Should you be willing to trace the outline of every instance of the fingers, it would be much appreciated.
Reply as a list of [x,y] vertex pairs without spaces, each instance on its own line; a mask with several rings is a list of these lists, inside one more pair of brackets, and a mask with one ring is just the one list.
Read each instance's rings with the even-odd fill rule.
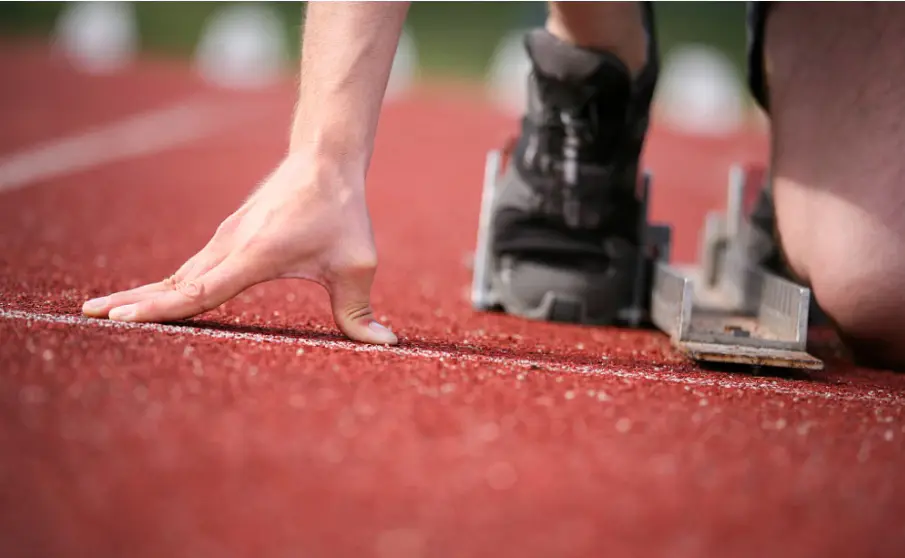
[[261,279],[256,276],[256,267],[231,257],[199,277],[176,284],[174,288],[163,291],[130,304],[116,307],[109,311],[109,318],[116,321],[139,322],[164,322],[185,319],[218,307]]
[[103,297],[92,299],[85,302],[82,307],[83,314],[90,317],[107,317],[112,308],[133,304],[171,290],[178,284],[192,279],[205,272],[216,265],[217,261],[209,262],[199,253],[184,263],[176,273],[165,281],[147,284],[130,290],[122,291]]
[[114,308],[133,304],[171,290],[178,284],[193,280],[210,270],[222,261],[222,257],[207,247],[189,259],[169,278],[164,281],[149,284],[129,290],[118,292],[107,296],[89,300],[84,303],[82,309],[83,314],[90,317],[107,317],[110,311]]
[[158,282],[145,285],[129,290],[119,292],[103,297],[92,299],[85,302],[82,307],[83,314],[90,317],[106,318],[110,310],[117,307],[134,303],[149,297],[155,296],[161,292],[169,290],[171,287],[163,282]]
[[[270,214],[269,210],[254,214],[249,222],[244,220],[247,204],[223,222],[206,246],[188,261],[169,279],[86,302],[82,311],[89,316],[107,316],[112,320],[130,322],[165,322],[186,319],[215,308],[254,284],[276,277],[298,277],[316,281],[326,286],[330,294],[334,320],[342,332],[352,340],[373,344],[395,344],[399,341],[394,333],[375,320],[370,297],[376,265],[371,238],[355,228],[342,239],[324,239],[321,229],[312,225],[319,252],[313,255],[299,240],[305,238],[307,229],[286,231],[282,236],[271,231],[257,238],[254,228],[263,226]],[[241,235],[253,239],[248,242],[238,242],[236,235]],[[338,260],[345,264],[337,267]]]
[[[114,321],[139,322],[163,322],[180,320],[197,315],[217,307],[264,278],[253,264],[231,256],[201,276],[178,283],[166,282],[153,283],[85,303],[83,310],[88,316],[107,316]],[[398,339],[394,333],[375,320],[370,301],[370,294],[374,272],[373,266],[364,266],[351,270],[345,270],[341,277],[328,284],[335,321],[342,332],[352,340],[373,344],[398,344]]]
[[177,283],[194,279],[207,272],[223,260],[229,252],[229,246],[222,246],[228,241],[236,226],[236,219],[232,216],[223,221],[205,247],[188,260],[173,274],[172,279]]
[[334,318],[337,325],[344,334],[353,340],[373,344],[397,344],[398,340],[395,334],[387,328],[375,320],[370,301],[370,294],[374,272],[373,266],[346,272],[342,278],[331,283],[329,287]]

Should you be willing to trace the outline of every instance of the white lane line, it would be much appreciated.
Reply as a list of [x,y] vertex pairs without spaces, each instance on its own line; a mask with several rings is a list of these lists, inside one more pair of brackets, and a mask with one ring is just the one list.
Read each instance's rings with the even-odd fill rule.
[[187,99],[175,104],[141,113],[67,137],[58,138],[0,157],[0,193],[30,186],[40,181],[65,175],[117,161],[162,151],[192,142],[212,134],[226,125],[235,122],[242,111],[230,110],[221,102],[216,103],[199,99]]
[[[128,330],[136,330],[257,343],[272,343],[358,352],[387,353],[392,355],[434,360],[447,359],[483,364],[532,368],[562,373],[585,375],[601,375],[620,378],[677,384],[695,387],[709,387],[760,392],[802,398],[889,404],[905,404],[905,396],[880,389],[871,389],[865,392],[843,392],[827,391],[799,382],[795,386],[786,381],[763,378],[749,378],[729,377],[717,379],[687,374],[679,375],[667,370],[657,373],[642,372],[602,364],[598,366],[572,364],[539,359],[497,356],[475,353],[466,353],[400,346],[374,346],[339,340],[329,340],[266,334],[237,332],[186,326],[140,323],[127,323],[69,315],[38,313],[0,308],[0,319]],[[854,388],[858,386],[838,386]]]

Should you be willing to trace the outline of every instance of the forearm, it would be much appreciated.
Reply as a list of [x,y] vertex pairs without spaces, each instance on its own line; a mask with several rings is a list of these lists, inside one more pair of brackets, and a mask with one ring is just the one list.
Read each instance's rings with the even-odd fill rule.
[[365,171],[369,163],[383,99],[399,38],[410,3],[358,2],[313,2],[308,4],[303,37],[299,96],[291,134],[290,151],[306,150],[315,155],[341,159]]

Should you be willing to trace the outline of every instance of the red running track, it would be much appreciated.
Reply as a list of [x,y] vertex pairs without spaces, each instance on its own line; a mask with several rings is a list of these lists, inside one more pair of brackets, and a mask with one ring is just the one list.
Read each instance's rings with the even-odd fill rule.
[[[905,379],[890,373],[851,368],[828,338],[813,349],[829,363],[825,372],[778,378],[733,371],[704,371],[680,359],[660,333],[546,324],[472,312],[466,299],[485,151],[504,140],[515,124],[462,90],[423,90],[387,106],[368,188],[382,264],[373,303],[403,341],[396,349],[370,348],[343,341],[329,318],[326,296],[315,286],[286,281],[255,287],[218,310],[177,326],[120,327],[78,318],[80,302],[91,296],[164,277],[197,249],[280,157],[293,100],[291,83],[264,93],[229,94],[202,86],[183,66],[153,63],[111,77],[84,77],[29,45],[5,44],[0,49],[0,177],[18,176],[18,188],[0,191],[0,551],[4,557],[259,557],[308,556],[442,557],[727,556],[905,556]],[[756,132],[713,142],[687,138],[655,125],[646,157],[655,174],[654,214],[677,225],[678,259],[691,259],[703,211],[722,205],[727,166],[734,160],[763,160],[767,143]],[[196,138],[154,153],[104,161],[102,155],[129,151],[126,141],[79,141],[63,150],[45,143],[189,100],[211,109],[204,123],[155,115],[142,133],[148,144],[194,130]],[[21,156],[41,148],[45,158]]]

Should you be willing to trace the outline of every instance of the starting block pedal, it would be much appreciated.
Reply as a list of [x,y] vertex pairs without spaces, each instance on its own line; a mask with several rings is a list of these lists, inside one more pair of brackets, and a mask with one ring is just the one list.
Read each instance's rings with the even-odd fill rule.
[[662,261],[656,263],[651,300],[651,313],[654,324],[670,336],[673,345],[695,361],[806,369],[823,369],[823,362],[807,353],[808,318],[811,294],[809,289],[772,273],[752,261],[751,246],[760,232],[754,229],[748,219],[744,208],[754,170],[733,167],[730,172],[726,214],[712,213],[707,217],[702,240],[700,265],[694,266],[671,266]]

